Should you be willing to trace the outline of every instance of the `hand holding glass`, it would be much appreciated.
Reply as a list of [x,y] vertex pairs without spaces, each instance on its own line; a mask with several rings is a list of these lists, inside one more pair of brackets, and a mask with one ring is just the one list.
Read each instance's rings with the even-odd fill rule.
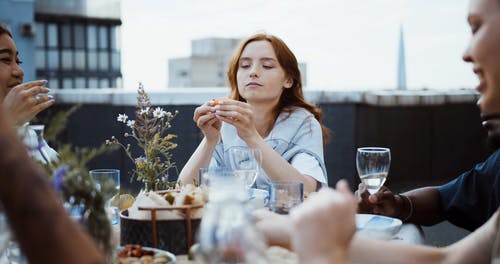
[[387,177],[390,166],[391,159],[390,148],[372,147],[357,148],[356,164],[358,173],[360,178],[362,182],[366,187],[369,193],[373,194],[377,192],[385,182]]
[[256,180],[261,166],[262,160],[262,153],[260,149],[244,147],[234,147],[229,149],[229,159],[231,167],[235,176],[243,180],[248,188],[252,187]]

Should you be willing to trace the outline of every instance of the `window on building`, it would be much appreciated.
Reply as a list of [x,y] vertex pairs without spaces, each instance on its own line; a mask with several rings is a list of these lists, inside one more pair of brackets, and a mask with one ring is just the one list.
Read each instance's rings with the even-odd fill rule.
[[121,87],[121,73],[120,48],[121,44],[118,21],[69,17],[63,17],[35,14],[37,31],[35,38],[36,49],[35,53],[37,78],[50,79],[50,88],[62,88],[66,89],[79,88],[96,88]]
[[64,78],[63,81],[63,87],[61,88],[68,89],[73,89],[74,87],[73,83],[73,79],[71,78]]

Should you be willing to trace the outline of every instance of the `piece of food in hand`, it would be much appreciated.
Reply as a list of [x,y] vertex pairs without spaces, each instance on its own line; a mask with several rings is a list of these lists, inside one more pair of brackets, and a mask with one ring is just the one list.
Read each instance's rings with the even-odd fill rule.
[[228,98],[224,97],[219,97],[221,98],[217,98],[213,99],[213,103],[212,106],[214,106],[218,105],[223,101],[228,100]]

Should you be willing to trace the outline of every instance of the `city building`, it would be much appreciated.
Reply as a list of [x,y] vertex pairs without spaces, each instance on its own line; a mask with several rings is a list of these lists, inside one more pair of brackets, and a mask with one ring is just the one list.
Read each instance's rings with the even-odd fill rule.
[[[231,38],[207,38],[203,39],[192,40],[191,44],[192,50],[190,57],[168,59],[168,87],[228,87],[226,72],[227,73],[229,62],[233,54],[241,39]],[[306,82],[306,72],[307,68],[305,63],[299,63],[299,67],[301,71],[303,86]]]
[[23,59],[25,63],[23,67],[26,73],[26,80],[41,79],[48,79],[50,88],[70,89],[75,88],[107,88],[122,87],[120,36],[121,16],[119,0],[28,0],[24,1],[6,0],[0,0],[0,22],[6,24],[12,30]]

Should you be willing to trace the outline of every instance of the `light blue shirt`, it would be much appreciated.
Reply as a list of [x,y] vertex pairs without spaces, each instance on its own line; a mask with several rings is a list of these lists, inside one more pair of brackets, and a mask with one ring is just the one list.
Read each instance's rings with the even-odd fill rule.
[[[323,141],[321,125],[310,112],[302,108],[295,107],[291,112],[283,111],[278,117],[269,135],[264,139],[268,145],[272,147],[281,156],[295,167],[309,167],[298,164],[297,159],[292,163],[292,159],[299,154],[305,154],[314,158],[313,161],[317,161],[317,165],[322,173],[317,173],[314,175],[308,175],[316,179],[323,186],[327,185],[326,177],[327,173],[324,161],[323,150]],[[237,146],[247,146],[245,142],[238,137],[236,128],[230,124],[223,123],[221,129],[221,141],[216,147],[211,160],[210,167],[230,167],[227,153],[230,148]],[[271,181],[262,168],[256,181],[256,187],[260,189],[267,189]],[[312,159],[301,159],[310,161]]]

